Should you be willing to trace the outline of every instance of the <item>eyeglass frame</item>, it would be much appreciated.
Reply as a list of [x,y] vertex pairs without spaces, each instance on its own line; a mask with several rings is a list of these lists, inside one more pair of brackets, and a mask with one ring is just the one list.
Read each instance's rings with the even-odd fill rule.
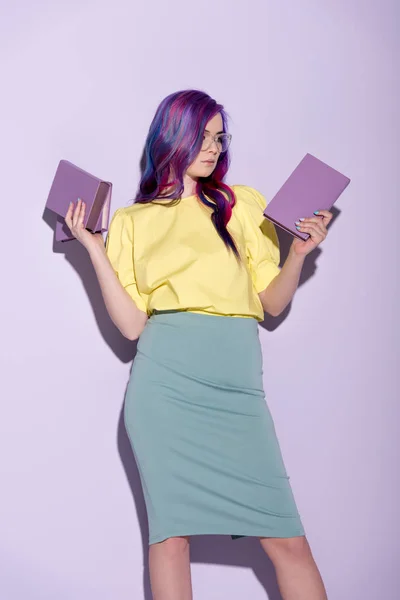
[[[212,145],[213,142],[215,142],[217,149],[220,154],[226,152],[229,148],[232,138],[232,134],[231,134],[223,132],[216,134],[215,136],[211,136],[211,134],[203,134],[206,136],[211,140],[206,148],[201,147],[201,151],[205,151],[209,150]],[[222,151],[223,150],[218,150],[218,146],[217,138],[222,137],[220,136],[225,136],[225,138],[229,140],[228,146],[227,146],[226,150]],[[205,139],[204,141],[203,139],[203,145],[204,143]]]

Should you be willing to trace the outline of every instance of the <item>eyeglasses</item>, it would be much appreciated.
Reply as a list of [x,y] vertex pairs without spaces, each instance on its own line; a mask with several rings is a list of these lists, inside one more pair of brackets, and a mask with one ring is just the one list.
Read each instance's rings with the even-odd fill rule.
[[227,151],[229,147],[232,138],[231,134],[224,133],[213,136],[208,133],[204,134],[203,142],[201,150],[204,151],[209,149],[214,141],[216,145],[218,152],[223,153]]

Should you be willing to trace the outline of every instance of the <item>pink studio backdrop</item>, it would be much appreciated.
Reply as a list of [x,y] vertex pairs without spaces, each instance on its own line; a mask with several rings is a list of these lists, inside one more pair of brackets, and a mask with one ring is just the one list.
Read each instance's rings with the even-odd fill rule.
[[[112,211],[128,203],[136,188],[144,139],[157,104],[169,92],[190,87],[202,88],[224,103],[232,118],[233,160],[228,182],[253,185],[270,198],[304,154],[309,151],[351,177],[353,181],[337,204],[328,240],[307,262],[297,297],[281,319],[268,319],[260,331],[264,354],[265,387],[294,491],[312,549],[332,600],[370,600],[395,598],[399,588],[398,468],[399,376],[398,274],[399,128],[398,6],[394,1],[314,0],[186,3],[182,0],[143,2],[85,0],[53,3],[24,1],[0,6],[2,217],[0,496],[0,597],[5,600],[150,600],[147,564],[147,528],[136,466],[123,428],[121,412],[134,346],[122,338],[107,318],[94,277],[83,249],[74,241],[65,254],[52,251],[52,231],[41,213],[59,158],[68,159],[114,183]],[[255,539],[232,540],[221,536],[193,537],[191,553],[195,600],[279,599],[270,565]],[[282,237],[283,254],[289,238]]]

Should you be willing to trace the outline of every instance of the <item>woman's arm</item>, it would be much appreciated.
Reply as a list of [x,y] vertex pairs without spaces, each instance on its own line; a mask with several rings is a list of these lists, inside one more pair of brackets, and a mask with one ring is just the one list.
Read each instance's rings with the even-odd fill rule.
[[303,218],[296,222],[297,229],[302,232],[307,233],[311,236],[305,241],[295,238],[292,243],[288,256],[280,272],[271,282],[266,289],[261,292],[259,296],[265,311],[273,316],[278,316],[286,307],[291,301],[298,286],[301,271],[304,263],[305,257],[327,238],[327,226],[330,222],[333,216],[331,212],[326,210],[320,210],[315,213],[317,216]]
[[304,262],[305,256],[298,255],[291,249],[287,258],[279,273],[271,282],[266,289],[259,293],[259,296],[265,312],[275,317],[280,315],[292,299],[298,286],[300,275]]
[[144,328],[148,318],[147,314],[138,308],[133,300],[119,281],[107,256],[103,242],[91,245],[88,249],[89,255],[97,276],[106,308],[111,319],[116,326],[123,335],[130,340],[137,340]]
[[148,317],[146,313],[138,308],[133,300],[120,282],[107,255],[102,234],[91,234],[83,225],[83,221],[85,209],[85,204],[79,199],[75,209],[72,202],[65,218],[66,223],[74,236],[87,250],[97,276],[106,308],[111,319],[122,334],[130,340],[137,340],[144,328]]

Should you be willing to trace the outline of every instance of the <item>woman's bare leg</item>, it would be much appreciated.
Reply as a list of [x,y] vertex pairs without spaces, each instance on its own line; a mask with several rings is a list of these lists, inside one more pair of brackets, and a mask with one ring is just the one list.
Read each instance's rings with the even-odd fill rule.
[[149,564],[150,578],[153,600],[192,600],[192,590],[190,566],[190,546],[189,536],[170,537],[161,542],[149,545]]
[[284,600],[327,600],[327,594],[320,574],[311,552],[311,549],[305,536],[300,536],[291,538],[271,538],[261,537],[260,542],[263,548],[271,560],[274,566],[281,595]]

